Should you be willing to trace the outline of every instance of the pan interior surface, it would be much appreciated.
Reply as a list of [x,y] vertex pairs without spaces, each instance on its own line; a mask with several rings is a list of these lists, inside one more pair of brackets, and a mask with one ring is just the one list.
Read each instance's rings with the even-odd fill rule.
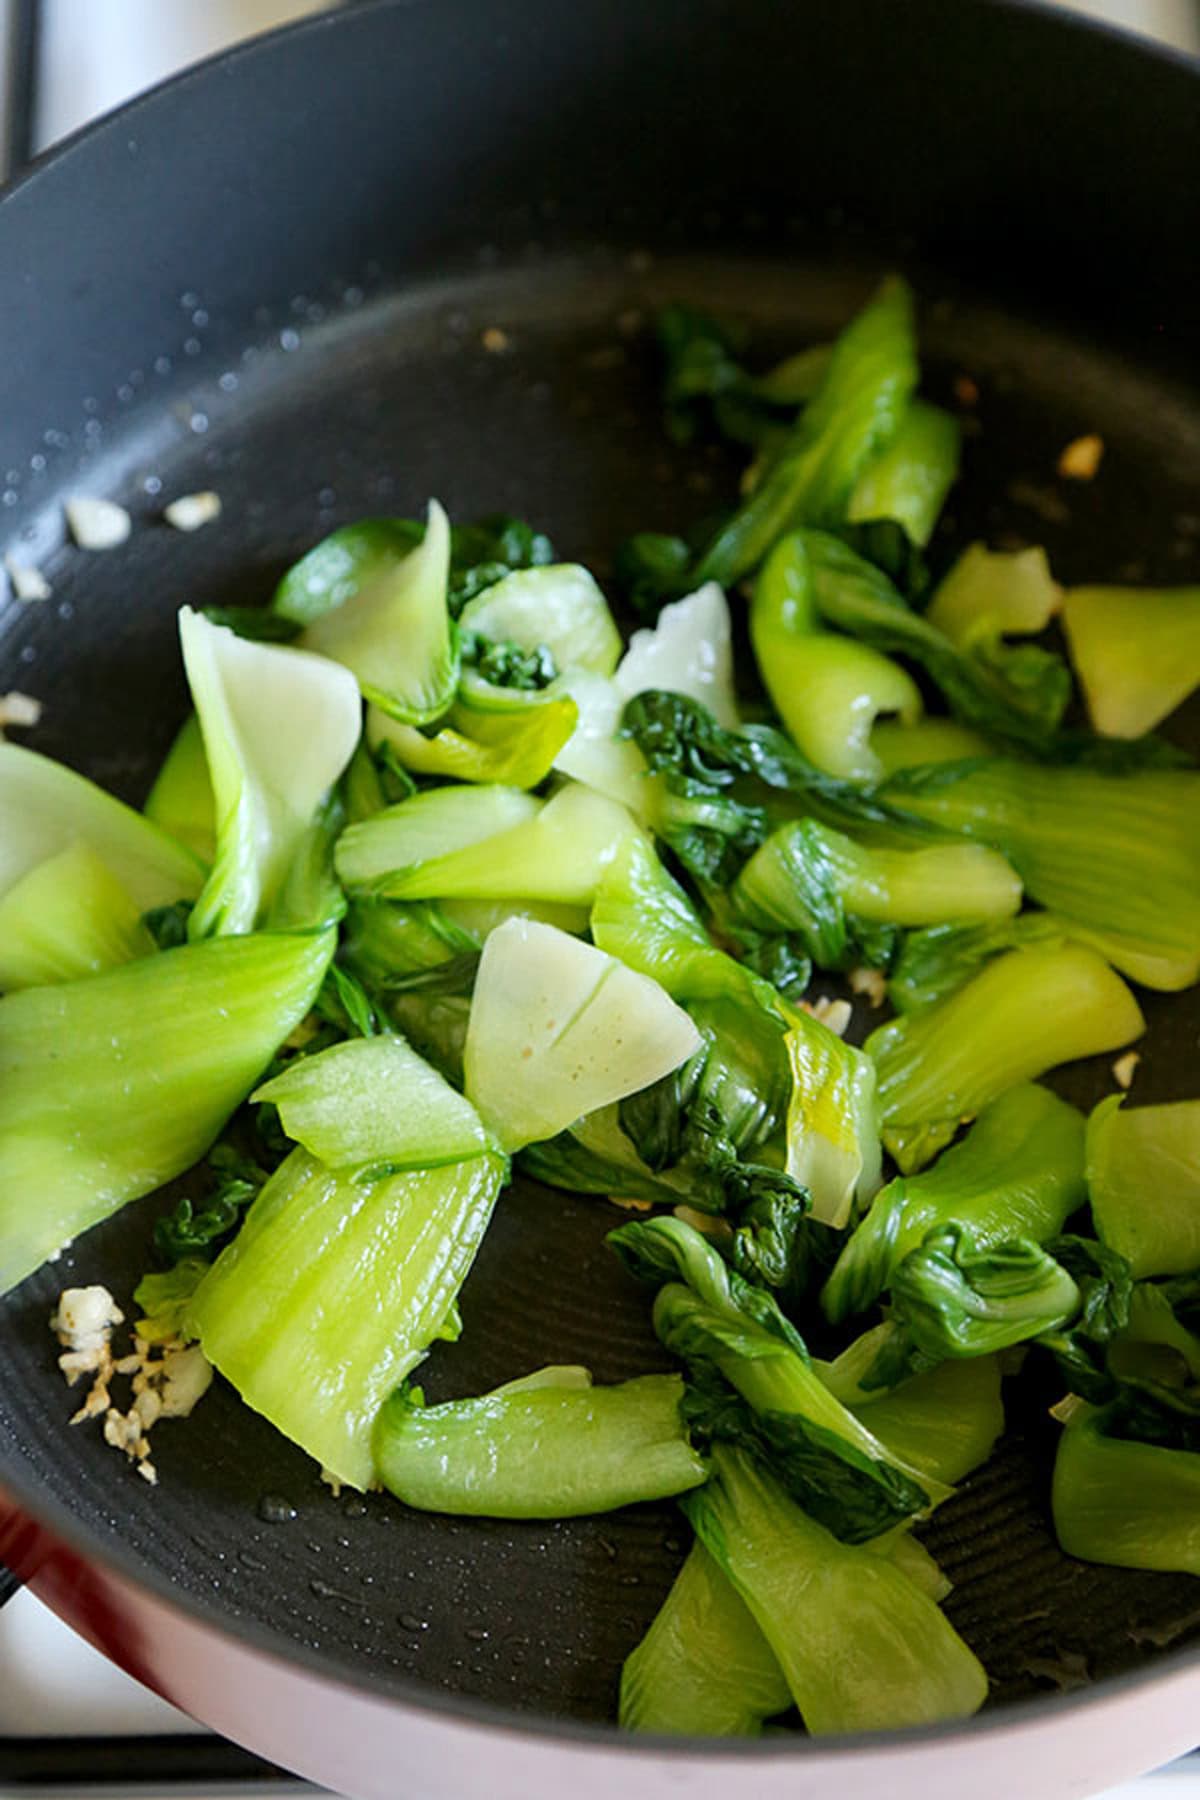
[[[163,449],[115,438],[111,487],[101,458],[93,475],[138,516],[130,543],[108,556],[65,554],[54,568],[55,604],[9,615],[6,666],[47,708],[33,742],[138,801],[185,710],[173,621],[178,604],[263,600],[286,562],[335,524],[380,511],[414,514],[436,493],[456,517],[510,509],[548,529],[560,551],[604,570],[614,545],[633,528],[676,526],[731,492],[732,469],[704,449],[677,450],[662,434],[649,318],[665,298],[678,297],[750,320],[764,355],[826,335],[868,289],[870,270],[736,257],[599,254],[448,279],[421,293],[380,293],[302,334],[300,350],[263,347],[243,388],[191,396],[209,423]],[[688,1530],[669,1504],[553,1524],[450,1520],[407,1512],[387,1496],[332,1495],[310,1462],[219,1382],[190,1421],[161,1428],[154,1444],[161,1485],[150,1491],[89,1425],[73,1429],[46,1322],[59,1287],[102,1279],[124,1300],[143,1267],[161,1195],[136,1204],[87,1236],[9,1299],[0,1365],[0,1426],[16,1449],[19,1487],[46,1485],[115,1550],[131,1553],[208,1612],[317,1651],[346,1676],[407,1692],[412,1681],[529,1712],[598,1721],[612,1717],[621,1660],[646,1628],[684,1553]],[[963,372],[981,389],[965,470],[935,555],[973,538],[1045,542],[1061,576],[1176,580],[1200,574],[1200,551],[1186,507],[1200,424],[1178,389],[1056,335],[999,315],[920,273],[927,390],[945,400]],[[928,1525],[923,1536],[956,1584],[946,1609],[990,1669],[995,1704],[1117,1672],[1200,1631],[1200,1581],[1083,1566],[1058,1553],[1046,1507],[1056,1427],[1043,1416],[1052,1391],[1021,1417],[995,1457]],[[646,1299],[602,1244],[617,1210],[520,1181],[504,1197],[463,1297],[464,1338],[430,1357],[424,1385],[437,1398],[479,1391],[549,1361],[586,1363],[604,1381],[668,1365],[649,1327]],[[1138,1097],[1176,1099],[1195,1087],[1198,1010],[1190,997],[1147,997],[1152,1023]],[[215,486],[224,500],[220,525],[186,539],[158,524],[152,476],[170,493]],[[1106,438],[1103,479],[1070,492],[1052,479],[1058,450],[1084,428]],[[1088,1104],[1112,1085],[1105,1063],[1070,1071],[1070,1097]]]
[[[1200,581],[1200,397],[1190,323],[1197,275],[1194,233],[1172,197],[1196,161],[1195,76],[1029,11],[950,0],[846,0],[835,9],[667,0],[652,8],[589,0],[565,10],[514,0],[499,29],[490,0],[359,7],[200,72],[80,141],[0,204],[0,310],[20,346],[0,420],[0,548],[41,565],[55,590],[46,604],[0,603],[0,687],[36,695],[45,715],[27,741],[138,804],[187,707],[174,620],[179,605],[263,601],[288,563],[337,524],[373,514],[417,515],[435,494],[457,520],[503,510],[529,519],[604,579],[615,547],[631,530],[675,530],[733,494],[737,471],[721,452],[673,447],[662,431],[651,324],[656,307],[675,298],[747,321],[764,362],[843,324],[885,265],[903,267],[920,296],[925,391],[952,406],[959,375],[975,382],[962,477],[933,550],[939,564],[970,540],[1044,543],[1060,580]],[[449,1520],[406,1512],[386,1496],[331,1495],[309,1460],[218,1383],[191,1420],[159,1429],[153,1491],[87,1425],[74,1428],[46,1322],[60,1287],[100,1279],[125,1301],[144,1266],[161,1195],[130,1206],[4,1300],[0,1347],[0,1483],[31,1510],[52,1502],[80,1541],[216,1622],[281,1651],[305,1649],[357,1684],[412,1697],[444,1691],[539,1718],[612,1719],[620,1664],[650,1621],[686,1549],[687,1528],[670,1505],[545,1525]],[[989,1668],[997,1706],[1160,1662],[1200,1636],[1200,1581],[1075,1564],[1058,1553],[1047,1513],[1054,1391],[1032,1396],[997,1453],[923,1533],[956,1585],[946,1610]],[[601,1382],[665,1366],[644,1299],[601,1241],[620,1216],[608,1205],[517,1182],[504,1196],[463,1297],[464,1338],[434,1352],[422,1375],[431,1398],[476,1392],[549,1361],[587,1363]],[[1200,1092],[1200,1011],[1195,994],[1151,996],[1136,1097],[1164,1101]],[[134,517],[130,541],[106,555],[63,546],[60,501],[75,491],[119,500]],[[187,537],[160,522],[166,499],[211,487],[222,495],[221,521]],[[1104,437],[1101,474],[1089,485],[1055,480],[1060,449],[1085,431]],[[1107,1063],[1070,1070],[1061,1089],[1085,1106],[1113,1087]],[[1200,748],[1195,702],[1171,731]]]

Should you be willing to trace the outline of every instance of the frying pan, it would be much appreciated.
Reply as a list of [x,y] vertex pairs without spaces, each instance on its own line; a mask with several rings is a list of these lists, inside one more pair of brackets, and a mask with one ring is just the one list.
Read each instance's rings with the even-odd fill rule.
[[[34,743],[137,803],[186,708],[174,626],[178,605],[263,599],[286,564],[333,525],[373,512],[416,513],[433,493],[459,518],[502,509],[531,517],[600,573],[629,530],[674,528],[731,492],[731,470],[704,450],[677,451],[660,433],[648,317],[670,297],[743,316],[766,355],[834,330],[886,265],[904,267],[920,291],[928,390],[944,398],[964,371],[980,386],[979,424],[936,556],[973,536],[1045,542],[1062,578],[1200,578],[1196,168],[1200,165],[1200,75],[1186,61],[1033,7],[948,0],[839,0],[839,5],[732,0],[382,0],[316,19],[206,64],[71,141],[0,200],[0,311],[6,360],[0,422],[0,524],[7,549],[47,570],[51,601],[0,607],[0,682],[45,702]],[[754,1745],[622,1740],[610,1727],[620,1663],[653,1616],[686,1549],[674,1509],[648,1505],[603,1518],[519,1525],[410,1515],[385,1496],[334,1498],[306,1458],[218,1384],[191,1420],[156,1434],[157,1490],[140,1483],[89,1426],[73,1430],[46,1320],[59,1287],[97,1279],[128,1295],[163,1197],[127,1207],[0,1306],[0,1558],[106,1652],[208,1725],[335,1788],[369,1796],[602,1795],[625,1783],[644,1795],[873,1793],[1080,1796],[1185,1750],[1200,1732],[1200,1581],[1072,1564],[1056,1551],[1045,1499],[1054,1438],[1037,1395],[998,1451],[923,1533],[956,1585],[946,1609],[993,1674],[993,1702],[972,1724],[815,1743],[790,1735]],[[463,1299],[466,1335],[426,1365],[433,1396],[475,1392],[548,1360],[585,1362],[605,1381],[663,1365],[643,1299],[602,1246],[610,1208],[518,1182],[503,1200]],[[1195,997],[1147,998],[1151,1030],[1138,1098],[1164,1100],[1197,1090],[1199,1019]],[[136,518],[130,542],[103,556],[63,547],[60,502],[77,491],[117,498]],[[223,496],[221,523],[185,539],[157,521],[169,496],[211,486]],[[1086,429],[1107,444],[1099,481],[1069,492],[1052,478],[1058,449]],[[1063,1090],[1087,1105],[1110,1083],[1105,1067],[1072,1070]]]

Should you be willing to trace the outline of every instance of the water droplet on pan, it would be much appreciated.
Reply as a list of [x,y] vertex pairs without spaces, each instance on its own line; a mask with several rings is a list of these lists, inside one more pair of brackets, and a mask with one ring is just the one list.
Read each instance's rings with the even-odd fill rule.
[[267,1523],[280,1523],[289,1522],[299,1516],[296,1507],[285,1498],[276,1494],[266,1494],[259,1500],[257,1508],[258,1516]]

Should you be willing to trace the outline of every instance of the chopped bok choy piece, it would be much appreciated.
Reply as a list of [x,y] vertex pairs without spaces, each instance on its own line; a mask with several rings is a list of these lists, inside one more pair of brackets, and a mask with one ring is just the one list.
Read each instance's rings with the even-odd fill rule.
[[846,514],[850,523],[886,519],[898,521],[913,543],[923,548],[930,539],[946,497],[958,475],[961,434],[958,421],[945,410],[916,399],[910,404],[890,445],[866,467],[853,490]]
[[422,791],[346,828],[337,845],[336,866],[339,879],[353,893],[382,898],[406,898],[394,890],[423,865],[438,862],[536,819],[543,804],[518,788],[493,784],[438,788]]
[[836,1540],[744,1452],[718,1445],[713,1452],[715,1478],[680,1501],[702,1542],[743,1599],[782,1667],[809,1734],[890,1728],[968,1716],[987,1698],[987,1673],[938,1608],[886,1555]]
[[474,989],[464,1056],[465,1089],[484,1121],[507,1152],[553,1136],[579,1118],[652,1084],[687,1060],[700,1047],[701,1037],[686,1013],[656,983],[608,955],[549,925],[515,918],[493,930],[484,945]]
[[1188,1274],[1200,1267],[1200,1100],[1126,1109],[1119,1094],[1103,1100],[1093,1111],[1087,1126],[1087,1181],[1096,1228],[1103,1242],[1128,1260],[1134,1277]]
[[1068,1555],[1095,1563],[1200,1575],[1200,1452],[1107,1435],[1106,1411],[1083,1407],[1073,1413],[1059,1441],[1052,1485],[1052,1511],[1059,1544]]
[[121,883],[141,911],[197,895],[204,881],[204,867],[196,856],[157,826],[69,768],[16,744],[0,741],[0,896],[36,866],[79,843],[89,848]]
[[285,1132],[331,1169],[361,1168],[398,1170],[435,1167],[468,1159],[489,1148],[489,1139],[473,1106],[401,1039],[393,1036],[357,1037],[294,1061],[253,1093],[253,1101],[275,1103]]
[[977,974],[984,965],[1002,953],[1019,948],[1059,946],[1078,934],[1049,912],[1031,911],[989,923],[966,925],[951,922],[907,931],[888,979],[887,995],[897,1012],[911,1012],[945,998]]
[[398,722],[374,707],[368,712],[367,731],[370,745],[388,744],[403,767],[418,774],[474,783],[503,783],[527,790],[544,780],[576,729],[580,711],[568,693],[560,696],[506,689],[491,690],[504,701],[485,704],[484,683],[467,689],[462,687],[439,730],[430,737],[414,726]]
[[946,1361],[887,1387],[862,1388],[859,1378],[868,1376],[896,1328],[884,1323],[854,1342],[832,1363],[813,1362],[828,1389],[855,1413],[892,1456],[932,1480],[953,1485],[985,1462],[1004,1427],[1000,1363],[995,1355],[981,1355]]
[[962,554],[937,587],[925,610],[925,618],[955,644],[965,647],[1011,635],[1037,634],[1048,625],[1062,603],[1063,590],[1052,577],[1044,549],[1036,546],[1013,552],[995,552],[976,542]]
[[979,974],[941,1002],[899,1017],[874,1032],[866,1047],[876,1064],[884,1143],[906,1175],[922,1167],[954,1137],[962,1121],[972,1118],[1012,1086],[1038,1076],[1059,1063],[1120,1048],[1142,1034],[1145,1021],[1129,989],[1095,952],[1075,944],[1010,951],[987,964]]
[[378,519],[342,527],[315,547],[285,577],[272,601],[274,611],[304,626],[303,648],[335,660],[353,674],[365,698],[402,723],[420,725],[441,717],[453,699],[459,672],[457,636],[447,608],[451,547],[450,527],[439,503],[430,500],[425,531],[415,547],[407,522]]
[[890,719],[877,720],[871,731],[869,749],[885,778],[903,769],[987,757],[990,753],[986,738],[951,718],[927,717],[910,724]]
[[718,585],[710,582],[693,594],[663,608],[654,628],[636,632],[615,674],[608,680],[587,669],[569,667],[558,684],[575,699],[580,718],[573,736],[557,758],[556,769],[626,804],[639,818],[648,797],[646,761],[635,744],[620,735],[622,711],[628,699],[651,688],[690,695],[713,710],[723,724],[736,725],[730,618],[725,596]]
[[703,704],[722,727],[735,730],[739,721],[735,694],[729,609],[721,586],[710,580],[690,595],[663,607],[653,628],[635,631],[613,678],[623,702],[640,693],[654,689],[689,695]]
[[700,559],[695,579],[729,585],[757,567],[779,536],[799,524],[835,524],[844,519],[860,477],[898,434],[918,380],[912,297],[906,282],[890,276],[835,341],[831,357],[814,395],[782,442],[759,483],[730,520],[718,530]]
[[362,1180],[329,1169],[301,1148],[283,1162],[258,1196],[238,1234],[197,1288],[186,1321],[210,1360],[250,1404],[344,1484],[365,1490],[373,1481],[372,1430],[380,1404],[419,1362],[443,1326],[478,1250],[507,1172],[507,1159],[489,1152],[464,1161]]
[[956,643],[926,617],[914,611],[882,570],[858,555],[836,536],[807,529],[800,534],[810,562],[813,604],[827,625],[850,633],[883,652],[905,654],[918,663],[939,686],[954,716],[967,725],[1043,754],[1054,747],[1055,735],[1071,692],[1070,674],[1060,657],[1033,644],[1010,646],[997,637],[974,640],[968,645]]
[[788,1107],[786,1173],[811,1194],[814,1219],[837,1229],[845,1224],[856,1201],[865,1205],[879,1188],[881,1168],[880,1131],[876,1071],[869,1055],[844,1041],[819,1020],[799,1011],[785,1039],[792,1076],[792,1089]]
[[[570,783],[544,803],[519,793],[520,807],[513,802],[517,790],[491,789],[435,790],[421,794],[346,831],[338,848],[338,873],[350,888],[400,900],[460,898],[486,899],[527,898],[576,905],[590,905],[603,872],[627,836],[638,829],[625,807],[577,783]],[[497,817],[508,811],[514,822],[440,851],[434,847],[434,830],[444,819],[471,825],[487,817],[486,795],[506,796],[494,803]]]
[[466,604],[460,616],[460,630],[476,634],[495,643],[513,644],[525,652],[544,647],[560,672],[575,666],[611,677],[622,654],[621,637],[603,595],[589,571],[577,564],[553,564],[509,573]]
[[915,682],[900,666],[869,645],[825,630],[814,605],[812,570],[803,534],[793,533],[776,544],[757,578],[750,614],[751,637],[758,667],[776,710],[800,751],[819,768],[850,781],[879,780],[884,768],[870,746],[873,729],[880,715],[895,714],[909,727],[920,720],[924,704]]
[[143,808],[144,815],[175,839],[189,848],[209,866],[216,854],[215,804],[199,719],[193,711],[181,727],[162,764]]
[[340,954],[343,964],[370,986],[385,990],[395,985],[411,984],[412,978],[436,968],[443,969],[460,958],[476,956],[481,942],[434,902],[396,902],[366,897],[353,901],[348,909]]
[[894,1460],[868,1429],[825,1387],[801,1339],[770,1293],[743,1280],[695,1228],[676,1217],[658,1217],[618,1227],[606,1240],[636,1276],[660,1285],[653,1312],[655,1329],[664,1345],[686,1363],[696,1385],[689,1397],[688,1415],[713,1438],[742,1440],[758,1446],[814,1515],[846,1541],[861,1542],[947,1498],[950,1488]]
[[697,1539],[644,1638],[624,1661],[621,1679],[618,1722],[626,1730],[706,1736],[759,1736],[764,1721],[790,1708],[792,1696],[779,1662],[740,1595]]
[[931,1361],[957,1357],[970,1358],[997,1352],[1066,1324],[1080,1310],[1081,1293],[1070,1275],[1049,1253],[1031,1239],[1018,1238],[979,1249],[969,1229],[956,1223],[933,1227],[921,1244],[902,1259],[891,1277],[889,1319],[900,1325],[920,1352]]
[[843,1223],[856,1194],[867,1199],[879,1181],[880,1153],[874,1106],[874,1071],[869,1059],[808,1014],[787,1004],[766,981],[713,945],[686,895],[668,874],[650,846],[639,838],[624,843],[599,885],[591,919],[595,943],[657,981],[677,1000],[690,1008],[705,1037],[708,1052],[692,1109],[712,1113],[723,1136],[740,1153],[752,1148],[783,1126],[787,1175],[810,1191],[815,1217],[825,1223]]
[[1071,657],[1083,689],[1096,731],[1120,738],[1137,738],[1156,727],[1200,685],[1200,586],[1154,589],[1091,586],[1069,589],[1063,602],[1063,621]]
[[183,946],[83,979],[17,993],[0,1000],[0,1294],[87,1228],[184,1171],[203,1154],[289,1033],[309,1011],[334,950],[333,932],[310,935],[261,935]]
[[[191,939],[251,932],[264,917],[271,924],[271,906],[283,892],[292,865],[310,841],[320,808],[354,752],[361,730],[361,708],[355,681],[335,663],[301,650],[243,639],[185,607],[180,612],[180,633],[185,666],[203,736],[216,805],[217,853],[213,868],[188,922]],[[287,918],[287,928],[323,922]]]
[[625,698],[613,679],[572,667],[560,679],[561,688],[575,703],[578,717],[574,731],[554,762],[556,770],[623,804],[640,819],[648,797],[647,764],[636,744],[619,735]]
[[1115,775],[1079,766],[1045,766],[1001,759],[902,773],[879,790],[879,798],[943,831],[963,835],[1000,849],[1019,874],[1030,897],[1060,916],[1073,936],[1090,943],[1124,973],[1147,986],[1173,991],[1191,984],[1200,976],[1200,775],[1180,770],[1147,770]]
[[619,1506],[666,1498],[706,1480],[707,1464],[690,1445],[681,1412],[683,1381],[678,1375],[651,1374],[610,1386],[581,1385],[570,1380],[519,1381],[478,1397],[427,1406],[420,1388],[399,1387],[382,1406],[373,1432],[376,1470],[384,1485],[409,1507],[448,1514],[512,1518],[562,1518],[610,1511]]
[[733,886],[734,911],[757,931],[799,933],[815,963],[826,969],[842,968],[855,944],[857,921],[915,927],[948,921],[969,922],[1005,918],[1018,912],[1022,884],[1002,855],[978,844],[941,843],[913,849],[870,848],[811,819],[780,826],[747,862]]
[[130,893],[95,852],[79,841],[31,868],[0,899],[0,992],[65,981],[104,970],[152,953],[156,946]]
[[931,1229],[957,1222],[968,1227],[980,1252],[1014,1237],[1029,1237],[1044,1244],[1060,1232],[1068,1216],[1084,1203],[1084,1119],[1078,1110],[1041,1086],[1021,1083],[986,1106],[964,1139],[946,1150],[934,1165],[920,1173],[899,1176],[881,1189],[842,1250],[821,1297],[825,1315],[834,1323],[869,1308],[889,1286],[900,1261],[923,1242]]

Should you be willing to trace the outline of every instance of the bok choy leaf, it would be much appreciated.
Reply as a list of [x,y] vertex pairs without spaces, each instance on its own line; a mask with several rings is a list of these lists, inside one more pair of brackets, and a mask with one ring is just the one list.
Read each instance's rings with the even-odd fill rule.
[[899,522],[912,542],[922,548],[929,542],[946,497],[958,476],[961,434],[957,420],[945,410],[916,399],[909,406],[888,446],[868,464],[851,494],[846,517],[851,523],[884,519]]
[[1060,917],[1075,937],[1088,942],[1131,978],[1152,987],[1173,991],[1192,984],[1200,974],[1200,776],[1182,770],[1143,770],[1118,775],[1080,766],[1049,767],[1001,759],[898,774],[877,791],[878,799],[948,832],[964,835],[1000,850],[1019,874],[1030,897]]
[[1125,1109],[1120,1095],[1112,1095],[1095,1108],[1087,1125],[1087,1180],[1094,1220],[1100,1238],[1128,1261],[1135,1277],[1154,1275],[1186,1275],[1200,1267],[1200,1100]]
[[141,911],[199,894],[205,871],[198,857],[155,825],[67,767],[15,744],[0,741],[0,896],[33,868],[78,843],[90,849],[126,889]]
[[144,958],[98,975],[7,996],[0,1001],[0,1293],[6,1290],[73,1238],[126,1203],[164,1184],[198,1160],[255,1083],[281,1042],[308,1012],[334,950],[333,932],[310,935],[258,935],[191,945]]
[[[251,932],[264,919],[285,888],[293,864],[321,835],[320,809],[354,751],[362,724],[357,686],[345,670],[323,658],[290,647],[246,641],[185,607],[180,614],[180,633],[186,670],[203,736],[215,800],[218,848],[213,868],[188,922],[191,939]],[[288,929],[322,923],[288,917]],[[322,884],[317,884],[322,911],[329,904]]]
[[572,1371],[549,1370],[481,1396],[427,1406],[420,1388],[399,1387],[382,1406],[374,1430],[375,1463],[383,1484],[409,1507],[449,1514],[509,1518],[562,1518],[609,1511],[623,1505],[662,1499],[697,1485],[707,1478],[707,1464],[690,1446],[682,1417],[683,1382],[678,1375],[649,1374],[610,1386],[579,1385]]
[[215,804],[199,719],[193,711],[181,727],[162,764],[143,808],[144,815],[172,837],[192,850],[209,866],[214,859],[216,851]]
[[953,1138],[961,1122],[976,1115],[1009,1088],[1041,1074],[1058,1063],[1119,1048],[1142,1034],[1144,1019],[1129,989],[1095,953],[1076,944],[1010,951],[987,964],[982,972],[942,1001],[889,1022],[874,1033],[865,1046],[876,1064],[884,1143],[906,1175],[922,1167]]
[[277,1105],[285,1132],[331,1169],[387,1167],[388,1171],[437,1167],[479,1155],[489,1147],[489,1139],[472,1105],[401,1039],[383,1034],[355,1038],[296,1060],[254,1092],[252,1100]]
[[783,532],[800,524],[833,524],[845,518],[855,487],[873,459],[885,450],[898,433],[918,378],[911,294],[904,281],[891,276],[839,336],[818,387],[751,495],[714,537],[699,560],[696,581],[715,580],[727,586],[755,568]]
[[1171,1448],[1108,1434],[1109,1414],[1086,1407],[1073,1414],[1058,1444],[1052,1487],[1052,1508],[1056,1533],[1063,1551],[1082,1560],[1125,1567],[1200,1574],[1200,1456],[1195,1449]]
[[365,698],[404,724],[419,725],[441,717],[452,701],[459,674],[458,638],[447,607],[451,552],[450,526],[441,505],[431,500],[424,532],[415,546],[405,521],[369,520],[341,528],[309,552],[285,577],[273,600],[274,611],[305,626],[302,647],[338,661],[354,675]]
[[142,921],[140,908],[98,855],[82,843],[77,843],[29,869],[0,899],[0,992],[69,980],[122,964],[153,952],[156,944]]
[[701,1541],[748,1607],[783,1670],[806,1727],[811,1734],[904,1726],[969,1715],[985,1701],[987,1674],[935,1604],[887,1558],[868,1548],[837,1541],[744,1452],[718,1445],[714,1452],[714,1478],[681,1502]]
[[549,1139],[578,1118],[653,1083],[686,1061],[701,1045],[695,1025],[658,984],[617,960],[553,927],[529,920],[513,919],[491,932],[484,946],[474,990],[464,1056],[465,1090],[502,1146],[509,1152],[536,1140]]
[[815,765],[847,780],[867,781],[879,779],[883,769],[870,744],[872,730],[880,715],[897,714],[908,726],[920,719],[923,709],[922,695],[910,675],[870,645],[824,630],[815,606],[811,563],[803,534],[793,533],[776,544],[756,580],[750,614],[750,630],[756,660],[772,702],[797,746]]
[[1095,730],[1110,736],[1136,739],[1157,726],[1200,685],[1200,587],[1149,589],[1092,586],[1069,589],[1063,604],[1063,625]]
[[983,1251],[1012,1238],[1028,1237],[1043,1245],[1061,1231],[1066,1220],[1084,1201],[1084,1120],[1077,1110],[1043,1087],[1022,1083],[984,1107],[968,1134],[922,1173],[898,1176],[880,1191],[846,1243],[821,1296],[826,1315],[833,1323],[866,1310],[889,1286],[900,1261],[923,1242],[930,1230],[956,1223],[969,1227],[977,1249]]
[[698,1231],[678,1218],[657,1218],[621,1226],[607,1240],[636,1275],[660,1285],[654,1308],[654,1326],[663,1344],[687,1364],[693,1385],[687,1415],[709,1436],[755,1444],[814,1516],[847,1541],[860,1542],[944,1499],[950,1490],[894,1460],[870,1432],[823,1384],[801,1339],[770,1294],[739,1277]]
[[365,1490],[375,1478],[371,1439],[376,1413],[387,1395],[413,1369],[438,1335],[472,1264],[507,1173],[507,1159],[491,1152],[433,1169],[417,1169],[365,1181],[328,1169],[302,1148],[288,1156],[259,1194],[242,1228],[197,1288],[187,1319],[208,1357],[244,1398],[342,1483]]
[[743,1600],[698,1539],[644,1637],[626,1659],[622,1669],[618,1722],[626,1730],[713,1736],[759,1736],[765,1720],[790,1708],[792,1694],[777,1659]]

